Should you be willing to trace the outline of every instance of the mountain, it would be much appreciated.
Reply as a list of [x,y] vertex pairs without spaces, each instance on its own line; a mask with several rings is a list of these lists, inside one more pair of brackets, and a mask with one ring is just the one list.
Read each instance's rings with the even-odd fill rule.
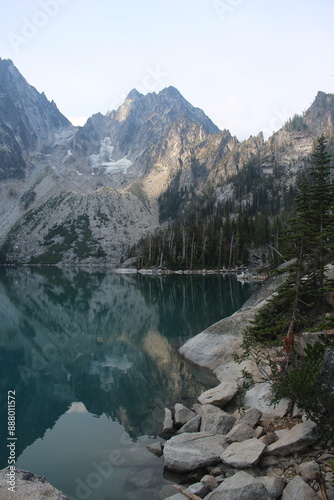
[[204,113],[187,102],[175,88],[169,87],[157,94],[153,93],[145,96],[135,90],[131,91],[119,109],[109,112],[105,115],[97,114],[90,118],[84,127],[80,128],[72,142],[71,150],[80,165],[88,159],[98,167],[108,166],[111,162],[104,158],[94,159],[94,155],[99,155],[101,151],[101,142],[108,138],[108,144],[113,148],[110,152],[122,168],[124,162],[123,179],[127,182],[150,173],[153,168],[172,170],[178,167],[179,163],[189,156],[193,147],[211,135],[215,134],[220,131]]
[[40,94],[35,88],[29,85],[10,60],[0,60],[0,176],[0,180],[8,178],[24,178],[25,169],[29,160],[29,154],[39,152],[44,148],[51,145],[54,138],[54,133],[73,128],[69,121],[61,114],[53,101],[49,102],[44,94]]
[[220,131],[200,109],[194,107],[173,87],[144,95],[133,89],[120,107],[105,114],[98,113],[92,116],[83,127],[75,128],[44,95],[28,84],[10,60],[0,60],[0,260],[4,262],[89,264],[96,263],[115,265],[140,239],[160,228],[165,228],[181,217],[199,217],[199,210],[210,217],[227,202],[231,204],[232,215],[242,207],[252,205],[254,213],[260,209],[258,198],[279,200],[290,186],[295,186],[302,171],[308,163],[314,140],[320,133],[333,136],[334,96],[319,92],[312,106],[301,116],[295,116],[265,142],[262,132],[240,143],[228,130]]

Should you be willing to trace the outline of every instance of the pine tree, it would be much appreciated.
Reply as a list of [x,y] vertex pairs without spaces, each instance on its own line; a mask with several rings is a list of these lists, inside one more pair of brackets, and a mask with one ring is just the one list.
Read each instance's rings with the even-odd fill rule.
[[[326,288],[325,267],[334,257],[331,247],[334,233],[333,194],[333,185],[330,179],[331,165],[331,157],[328,152],[325,137],[321,136],[317,141],[312,156],[312,165],[310,169],[310,180],[305,179],[301,184],[300,192],[295,201],[294,215],[288,223],[288,229],[284,234],[285,243],[289,250],[287,256],[295,262],[290,269],[290,276],[275,296],[260,313],[250,331],[253,336],[261,341],[272,340],[284,336],[284,344],[287,351],[292,348],[294,335],[307,325],[314,324],[323,315],[325,303],[324,299]],[[270,325],[266,319],[271,316]]]
[[310,256],[314,263],[313,267],[315,291],[317,295],[317,302],[319,313],[323,312],[324,298],[325,267],[328,262],[328,258],[330,254],[329,242],[333,235],[333,186],[330,179],[331,169],[331,156],[327,150],[327,143],[323,134],[318,140],[312,156],[312,166],[310,171],[313,181],[310,187],[310,208],[308,214],[310,218],[310,223],[313,227],[314,235],[313,248],[311,249]]

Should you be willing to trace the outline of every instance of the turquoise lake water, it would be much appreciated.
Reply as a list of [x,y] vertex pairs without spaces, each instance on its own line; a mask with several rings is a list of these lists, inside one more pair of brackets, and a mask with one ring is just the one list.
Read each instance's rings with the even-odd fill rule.
[[201,392],[215,382],[207,374],[197,371],[180,357],[177,350],[186,340],[239,308],[257,287],[239,282],[233,277],[211,276],[161,276],[119,275],[111,271],[78,270],[47,267],[43,268],[0,268],[0,344],[1,430],[0,468],[7,467],[8,453],[5,443],[7,436],[7,391],[15,391],[16,405],[16,447],[17,467],[45,476],[51,484],[60,489],[72,500],[160,500],[160,489],[176,479],[163,470],[162,460],[145,450],[148,444],[163,440],[160,436],[164,408],[179,402],[190,406]]

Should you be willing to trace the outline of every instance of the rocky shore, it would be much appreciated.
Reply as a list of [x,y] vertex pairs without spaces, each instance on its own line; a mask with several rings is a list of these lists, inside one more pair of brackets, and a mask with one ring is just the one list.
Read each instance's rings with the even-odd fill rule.
[[281,405],[279,409],[264,413],[257,407],[250,408],[243,412],[236,411],[232,413],[225,410],[233,393],[229,385],[224,383],[200,396],[201,404],[194,405],[192,410],[178,403],[173,410],[166,409],[163,433],[174,433],[163,445],[159,444],[151,446],[151,451],[163,456],[164,467],[169,470],[193,475],[196,470],[200,480],[186,488],[184,492],[175,494],[172,487],[165,487],[161,493],[161,499],[180,500],[186,498],[186,493],[193,495],[187,498],[211,500],[268,500],[280,498],[284,500],[334,499],[334,491],[332,485],[333,475],[327,461],[334,458],[332,442],[322,439],[315,423],[306,419],[296,411],[294,416],[287,416],[288,401]]
[[[48,483],[45,477],[36,475],[27,471],[15,468],[13,472],[13,468],[8,467],[0,471],[0,499],[5,500],[67,500],[67,497],[60,491]],[[10,486],[11,476],[13,476],[12,481],[13,486]]]
[[[161,493],[161,499],[182,500],[186,498],[212,500],[269,500],[273,499],[292,500],[334,500],[333,475],[328,461],[334,460],[334,444],[332,440],[323,438],[316,424],[310,420],[288,399],[281,400],[275,407],[270,404],[272,396],[270,383],[265,380],[255,364],[249,361],[237,364],[232,357],[241,352],[242,332],[285,277],[278,276],[267,281],[261,288],[239,311],[217,323],[185,343],[180,350],[182,355],[196,365],[210,369],[221,383],[198,397],[199,403],[189,409],[177,403],[172,410],[166,408],[163,433],[171,436],[164,445],[159,444],[152,451],[163,455],[164,465],[167,470],[194,474],[196,470],[200,480],[175,495],[175,488],[165,487]],[[255,383],[246,392],[242,411],[238,409],[237,400],[238,381],[242,378],[243,367],[251,372]]]

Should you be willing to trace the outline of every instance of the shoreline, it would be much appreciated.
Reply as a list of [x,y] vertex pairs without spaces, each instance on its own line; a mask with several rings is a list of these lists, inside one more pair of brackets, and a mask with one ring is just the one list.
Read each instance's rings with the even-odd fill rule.
[[[281,498],[285,500],[313,500],[323,498],[334,499],[333,473],[327,461],[334,460],[334,448],[332,440],[321,435],[316,424],[306,418],[304,413],[290,399],[284,398],[275,407],[270,404],[272,395],[270,383],[261,376],[257,366],[248,359],[240,364],[234,362],[234,354],[240,354],[243,331],[258,311],[268,300],[284,280],[284,274],[270,278],[251,296],[241,308],[229,317],[223,319],[187,341],[178,351],[184,358],[195,366],[207,369],[219,379],[219,384],[198,396],[199,403],[188,409],[177,403],[172,410],[166,409],[164,425],[172,420],[172,434],[165,444],[162,451],[165,469],[190,474],[203,469],[203,477],[196,483],[184,488],[186,492],[207,500],[221,500],[225,498],[247,498],[268,499]],[[242,377],[244,367],[253,375],[253,384],[246,390],[242,410],[237,405],[238,392],[237,386]],[[166,500],[182,500],[184,494],[177,496],[170,487]],[[182,422],[180,416],[181,411],[186,416]],[[256,491],[255,496],[250,495],[252,490]]]
[[254,273],[254,272],[245,273],[238,269],[195,269],[191,270],[189,269],[181,270],[159,269],[161,268],[153,269],[145,269],[123,268],[115,268],[114,271],[120,274],[131,274],[154,275],[211,275],[232,276],[236,276],[239,281],[248,282],[264,282],[268,277],[267,275]]
[[240,269],[186,269],[174,270],[157,268],[151,269],[141,269],[116,267],[106,264],[85,264],[81,265],[75,264],[41,264],[19,263],[9,264],[0,264],[0,268],[19,268],[23,267],[27,268],[46,268],[69,269],[74,269],[105,270],[112,271],[118,274],[138,274],[152,276],[181,275],[201,275],[205,276],[209,275],[216,276],[235,276],[237,280],[243,283],[262,283],[268,278],[268,274],[261,274],[254,271],[245,272]]

